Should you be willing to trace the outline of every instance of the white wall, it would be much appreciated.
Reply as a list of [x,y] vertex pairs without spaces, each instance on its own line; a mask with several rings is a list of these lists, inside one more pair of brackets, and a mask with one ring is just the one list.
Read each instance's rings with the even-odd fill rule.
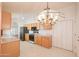
[[59,18],[59,20],[55,25],[53,30],[52,28],[53,32],[52,30],[53,33],[52,38],[53,43],[51,44],[55,47],[64,48],[64,49],[72,51],[73,47],[72,45],[73,41],[73,36],[72,35],[73,31],[72,27],[73,29],[72,25],[74,25],[72,23],[74,18],[75,8],[76,7],[67,7],[69,8],[60,9],[60,11],[64,13],[66,18]]

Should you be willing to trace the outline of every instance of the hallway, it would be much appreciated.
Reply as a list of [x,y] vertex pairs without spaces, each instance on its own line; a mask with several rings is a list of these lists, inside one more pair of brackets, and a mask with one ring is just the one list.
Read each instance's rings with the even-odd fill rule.
[[49,49],[42,47],[38,45],[29,43],[25,41],[21,41],[20,44],[20,57],[74,57],[75,56],[72,52],[64,50],[64,49],[57,48],[53,48]]

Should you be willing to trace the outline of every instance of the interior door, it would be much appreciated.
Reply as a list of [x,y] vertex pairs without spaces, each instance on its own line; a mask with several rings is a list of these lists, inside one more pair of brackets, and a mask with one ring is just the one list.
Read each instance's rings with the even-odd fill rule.
[[79,20],[75,20],[77,21],[74,23],[75,27],[74,25],[75,31],[75,36],[74,34],[75,38],[75,44],[74,42],[75,48],[74,49],[77,56],[79,56]]
[[62,28],[61,23],[62,22],[58,22],[54,25],[52,37],[52,43],[53,41],[52,46],[60,48],[62,48],[62,38],[61,31],[62,33],[61,26]]
[[77,47],[73,48],[77,51],[75,51],[77,56],[79,56],[79,3],[77,3],[77,4],[76,8],[77,6],[76,13],[76,17],[75,15],[76,19],[75,21],[74,19],[74,23],[73,23],[75,31],[75,36],[74,34],[75,38],[75,42],[76,40],[75,46]]
[[72,51],[72,20],[70,20],[62,22],[62,40],[63,48],[67,50]]
[[52,36],[53,38],[53,45],[56,47],[62,48],[67,50],[72,51],[72,21],[70,20],[65,20],[67,21],[62,21],[58,22],[55,24],[53,32],[54,32]]
[[76,55],[79,56],[79,34],[76,35],[78,35],[76,41]]

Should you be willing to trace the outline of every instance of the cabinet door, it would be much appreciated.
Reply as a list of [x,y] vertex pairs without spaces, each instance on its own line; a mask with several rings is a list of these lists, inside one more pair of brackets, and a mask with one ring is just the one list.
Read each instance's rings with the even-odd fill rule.
[[31,23],[31,27],[33,27],[33,23]]
[[52,41],[51,37],[42,37],[42,46],[46,47],[47,48],[51,48],[52,46]]
[[42,43],[42,40],[40,34],[38,37],[38,34],[35,38],[35,43],[39,45],[43,44]]
[[52,25],[48,23],[45,23],[42,25],[44,29],[48,30],[52,29]]
[[74,20],[74,24],[75,36],[75,40],[73,40],[77,43],[74,43],[74,44],[76,48],[74,48],[76,51],[77,56],[79,57],[79,2],[77,5],[77,13],[76,20]]
[[38,44],[41,45],[42,43],[42,41],[41,36],[38,36]]
[[25,34],[25,40],[28,41],[29,41],[29,34]]
[[31,30],[31,24],[28,24],[28,29]]
[[11,28],[11,13],[7,12],[4,12],[3,10],[2,15],[2,28],[4,29],[8,28]]
[[32,23],[32,27],[37,27],[37,23]]
[[34,37],[35,38],[35,42],[37,45],[38,41],[38,37]]
[[19,41],[13,41],[15,42],[11,42],[2,44],[2,55],[5,56],[11,56],[9,57],[14,56],[19,56],[20,54],[20,45],[19,47],[20,43]]
[[0,56],[1,54],[1,42],[0,44]]

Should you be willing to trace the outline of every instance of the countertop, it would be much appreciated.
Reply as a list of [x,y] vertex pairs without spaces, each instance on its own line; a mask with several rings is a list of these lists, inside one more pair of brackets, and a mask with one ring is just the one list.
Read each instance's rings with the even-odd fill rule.
[[6,43],[17,41],[18,41],[20,40],[16,37],[17,38],[14,37],[10,38],[6,37],[8,38],[4,37],[2,37],[1,36],[0,41],[1,44]]

